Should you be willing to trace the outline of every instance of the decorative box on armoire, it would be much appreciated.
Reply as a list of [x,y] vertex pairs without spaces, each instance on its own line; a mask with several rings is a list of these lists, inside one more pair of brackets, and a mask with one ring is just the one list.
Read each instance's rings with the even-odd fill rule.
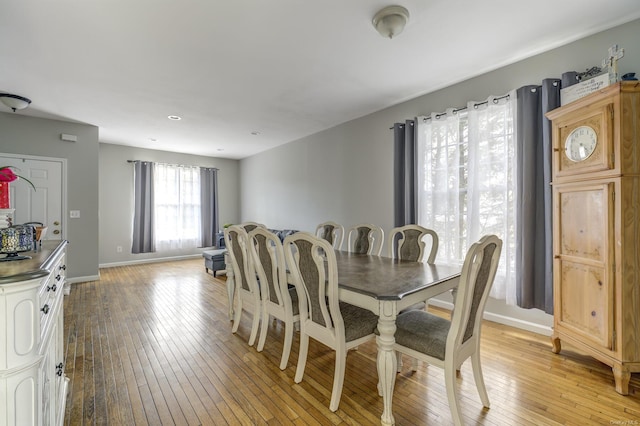
[[640,372],[640,84],[634,81],[616,83],[547,113],[547,117],[552,120],[553,150],[553,236],[554,258],[554,327],[552,341],[554,353],[560,352],[562,340],[613,368],[616,392],[627,395],[631,372]]

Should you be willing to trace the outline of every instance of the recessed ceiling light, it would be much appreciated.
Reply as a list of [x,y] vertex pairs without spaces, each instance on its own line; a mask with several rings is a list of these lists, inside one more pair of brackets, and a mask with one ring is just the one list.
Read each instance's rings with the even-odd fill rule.
[[221,148],[219,148],[218,147],[217,151],[221,152],[225,150]]
[[176,121],[179,120],[181,120],[181,117],[176,115],[170,115],[169,114],[168,119]]
[[155,138],[149,138],[149,140],[153,142],[157,141],[157,139]]
[[252,135],[256,136],[261,134],[260,133],[259,131],[252,131],[251,134]]

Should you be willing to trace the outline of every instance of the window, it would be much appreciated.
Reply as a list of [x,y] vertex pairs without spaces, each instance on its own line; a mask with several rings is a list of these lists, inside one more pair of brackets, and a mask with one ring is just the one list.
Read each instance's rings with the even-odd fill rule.
[[442,114],[434,114],[418,124],[418,158],[417,163],[418,195],[418,223],[436,231],[441,239],[437,259],[441,262],[462,264],[469,246],[486,234],[496,234],[504,241],[498,273],[490,296],[507,300],[507,303],[515,303],[515,169],[515,92],[505,97],[491,98],[481,103],[471,103],[463,110],[449,110]]
[[201,204],[200,181],[200,168],[196,167],[156,163],[154,175],[154,204],[155,238],[156,248],[160,251],[175,249],[193,248],[201,246]]

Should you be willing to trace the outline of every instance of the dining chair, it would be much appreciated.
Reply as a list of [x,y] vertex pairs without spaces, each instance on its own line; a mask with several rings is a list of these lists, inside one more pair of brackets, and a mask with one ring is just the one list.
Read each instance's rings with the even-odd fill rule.
[[445,382],[448,401],[455,425],[463,425],[456,384],[457,371],[467,358],[471,358],[474,379],[479,395],[484,407],[489,408],[489,402],[481,367],[480,348],[481,324],[486,301],[494,281],[503,242],[493,234],[484,237],[472,245],[468,251],[462,269],[455,306],[450,320],[419,310],[408,311],[397,316],[394,349],[399,352],[444,369]]
[[224,230],[225,241],[235,278],[235,290],[237,297],[237,305],[234,311],[232,333],[236,333],[239,327],[241,316],[243,310],[252,315],[252,323],[249,341],[250,347],[254,344],[257,334],[261,317],[261,310],[262,304],[260,298],[260,292],[256,279],[248,279],[249,276],[255,277],[255,273],[253,263],[248,255],[247,249],[248,243],[248,237],[247,233],[243,227],[239,225],[232,225]]
[[[248,251],[252,260],[256,273],[249,276],[249,280],[259,281],[261,293],[262,313],[260,333],[256,350],[261,353],[265,344],[270,315],[284,322],[284,335],[285,335],[280,365],[280,369],[286,369],[292,345],[294,328],[295,323],[299,322],[299,309],[297,293],[294,287],[289,288],[287,280],[287,273],[282,242],[278,236],[264,228],[258,227],[248,234]],[[258,281],[253,285],[258,287]]]
[[298,362],[294,380],[297,384],[302,381],[308,355],[309,338],[316,340],[332,349],[336,352],[332,393],[329,407],[331,411],[336,411],[339,405],[344,381],[347,351],[365,342],[375,338],[374,331],[377,325],[378,317],[370,311],[338,300],[338,279],[337,264],[334,249],[328,241],[306,232],[299,232],[285,238],[284,245],[285,256],[299,297],[300,323],[300,342]]
[[[422,262],[426,251],[426,237],[430,235],[430,240],[431,244],[427,263],[433,264],[436,256],[439,244],[439,239],[437,233],[430,229],[414,224],[409,224],[392,229],[388,238],[388,249],[389,257],[418,262]],[[425,301],[416,303],[402,310],[401,313],[413,310],[426,310],[429,301]],[[397,360],[397,372],[401,371],[403,364],[402,358],[398,355]],[[418,368],[418,360],[414,358],[412,362],[414,370]]]
[[257,228],[258,227],[265,228],[267,227],[263,224],[258,223],[254,222],[244,222],[239,225],[248,233]]
[[371,224],[359,224],[350,228],[347,234],[348,247],[348,251],[355,253],[373,255],[381,255],[384,239],[384,232],[381,227]]
[[[419,262],[423,261],[426,250],[426,246],[425,237],[429,235],[431,244],[427,263],[432,264],[434,263],[439,244],[439,239],[437,233],[433,230],[417,225],[412,224],[399,227],[393,228],[390,233],[388,240],[388,249],[389,257],[399,259]],[[412,305],[404,310],[425,309],[427,304],[426,301]]]
[[344,238],[344,227],[337,223],[328,221],[323,223],[322,223],[317,226],[315,234],[319,237],[327,241],[332,244],[333,248],[337,250],[341,250]]
[[389,257],[394,258],[413,261],[422,262],[426,249],[426,244],[424,240],[428,234],[431,238],[431,246],[427,260],[427,263],[434,263],[438,248],[439,240],[437,233],[433,230],[413,224],[397,227],[392,229],[388,238],[388,249]]

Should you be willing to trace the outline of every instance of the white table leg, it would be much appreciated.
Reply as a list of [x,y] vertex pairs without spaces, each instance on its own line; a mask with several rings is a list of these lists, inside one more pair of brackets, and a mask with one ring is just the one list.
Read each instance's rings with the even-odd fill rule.
[[376,339],[378,351],[377,354],[377,366],[380,384],[383,400],[383,412],[381,418],[382,425],[389,426],[394,425],[395,422],[392,411],[392,402],[397,366],[397,361],[396,354],[393,348],[395,341],[394,335],[396,330],[395,320],[397,315],[396,308],[396,303],[393,301],[380,301],[380,312],[378,324],[379,335]]
[[229,319],[233,321],[234,311],[233,305],[235,286],[233,269],[230,258],[228,253],[225,253],[226,277],[226,284],[228,296],[229,308]]

